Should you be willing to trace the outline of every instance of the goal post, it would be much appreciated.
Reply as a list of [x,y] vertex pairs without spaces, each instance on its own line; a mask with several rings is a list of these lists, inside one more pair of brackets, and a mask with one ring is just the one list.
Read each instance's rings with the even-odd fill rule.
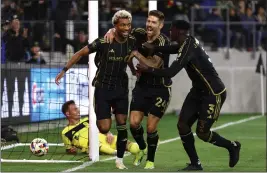
[[[99,144],[98,133],[98,129],[96,125],[96,115],[94,109],[94,92],[95,88],[92,86],[92,82],[94,78],[96,71],[96,67],[94,61],[94,59],[95,53],[93,53],[89,55],[89,62],[88,60],[89,66],[88,74],[89,80],[89,126],[90,124],[89,133],[89,156],[90,160],[94,162],[99,161]],[[98,0],[88,0],[88,25],[89,43],[90,43],[98,37]]]
[[149,11],[153,10],[157,10],[157,0],[149,0],[148,3],[148,7]]
[[[89,55],[89,62],[88,60],[89,68],[88,72],[89,82],[89,122],[90,126],[89,133],[89,156],[90,160],[94,162],[99,161],[99,148],[98,129],[96,125],[96,117],[94,109],[94,92],[95,88],[92,86],[92,82],[96,73],[96,67],[94,61],[94,59],[95,53]],[[99,28],[98,13],[99,6],[98,5],[98,0],[88,0],[88,24],[89,44],[93,41],[99,36],[98,32]],[[155,0],[149,0],[148,6],[149,10],[156,10],[157,8],[157,1]]]

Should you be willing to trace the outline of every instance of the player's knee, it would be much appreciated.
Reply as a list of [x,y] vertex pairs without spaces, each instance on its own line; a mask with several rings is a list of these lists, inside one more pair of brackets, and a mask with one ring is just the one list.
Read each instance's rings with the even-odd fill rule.
[[127,115],[122,114],[119,114],[115,115],[115,116],[117,124],[126,124],[127,119]]
[[130,124],[130,128],[133,129],[138,129],[140,126],[140,122],[135,121],[131,121]]
[[100,119],[102,120],[97,120],[97,126],[100,132],[101,133],[105,134],[108,133],[111,127],[111,119]]
[[177,125],[177,129],[178,129],[180,135],[188,134],[191,130],[189,126],[188,127],[188,123],[187,125],[186,123],[182,121],[178,121]]
[[144,134],[144,130],[142,126],[143,125],[136,125],[132,126],[131,124],[130,129],[131,133],[134,138],[138,136],[142,136]]
[[130,127],[134,129],[135,129],[139,128],[142,120],[142,114],[140,112],[136,111],[132,111],[130,117]]
[[154,133],[156,131],[157,127],[154,125],[149,124],[148,126],[147,124],[147,133]]
[[100,132],[100,133],[105,134],[107,134],[108,133],[110,129],[106,127],[98,127],[98,128]]
[[107,134],[109,132],[110,128],[109,126],[101,125],[100,124],[96,127],[98,127],[100,133]]
[[148,115],[147,124],[147,131],[148,133],[152,133],[156,131],[157,130],[157,126],[160,120],[160,119],[159,117],[152,114],[150,114]]
[[198,138],[204,141],[205,142],[207,142],[209,139],[210,132],[201,132],[197,130],[196,135],[197,133]]
[[100,132],[100,133],[105,134],[109,132],[110,128],[110,126],[105,124],[97,123],[97,126]]

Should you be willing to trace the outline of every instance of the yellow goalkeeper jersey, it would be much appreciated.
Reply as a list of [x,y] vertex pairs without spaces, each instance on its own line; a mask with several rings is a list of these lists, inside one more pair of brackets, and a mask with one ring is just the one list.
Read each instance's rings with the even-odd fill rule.
[[[88,151],[89,141],[88,136],[89,138],[89,121],[88,117],[81,119],[80,122],[75,125],[69,125],[64,128],[62,132],[62,139],[66,149],[69,149],[73,147],[73,146],[82,150],[82,152],[86,152]],[[100,144],[102,143],[106,143],[106,135],[99,133],[99,140]]]

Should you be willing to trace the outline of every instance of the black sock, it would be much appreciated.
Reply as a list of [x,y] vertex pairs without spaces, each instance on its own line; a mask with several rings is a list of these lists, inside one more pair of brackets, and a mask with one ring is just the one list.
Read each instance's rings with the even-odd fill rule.
[[182,143],[183,143],[183,146],[189,157],[191,162],[191,164],[193,164],[197,165],[199,163],[199,159],[195,148],[195,144],[194,144],[195,142],[194,137],[192,132],[191,132],[186,135],[180,135]]
[[231,142],[231,141],[228,140],[224,138],[215,132],[212,132],[211,130],[210,136],[208,142],[219,147],[222,147],[228,149],[232,147],[233,146]]
[[139,145],[140,150],[144,150],[146,148],[146,144],[143,136],[144,132],[144,130],[142,126],[140,125],[137,129],[131,128],[130,129],[131,132],[133,137],[138,145]]
[[128,133],[127,135],[127,129],[126,125],[117,125],[117,133],[118,131],[117,140],[117,144],[116,142],[117,150],[117,157],[119,158],[123,158],[126,148],[127,142]]
[[157,131],[156,131],[152,133],[147,133],[147,139],[148,147],[147,160],[153,162],[154,162],[155,155],[158,143],[159,137]]

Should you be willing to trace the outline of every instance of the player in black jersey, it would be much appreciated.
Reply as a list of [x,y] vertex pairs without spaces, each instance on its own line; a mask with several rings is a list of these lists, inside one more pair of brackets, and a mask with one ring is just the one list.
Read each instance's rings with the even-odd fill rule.
[[240,142],[234,141],[232,142],[224,138],[217,133],[210,130],[212,125],[218,118],[222,106],[226,98],[226,89],[211,62],[210,58],[205,51],[200,45],[197,39],[187,34],[191,25],[187,22],[182,20],[173,21],[171,29],[171,40],[179,43],[176,45],[160,47],[146,43],[142,46],[148,48],[151,52],[155,51],[166,52],[173,54],[179,53],[177,59],[173,62],[169,68],[163,69],[158,69],[151,67],[146,66],[148,65],[140,63],[137,67],[138,69],[155,75],[173,77],[184,67],[189,77],[192,81],[193,86],[186,98],[182,107],[177,126],[184,147],[190,159],[191,163],[181,171],[203,170],[195,148],[193,135],[191,131],[191,128],[195,121],[198,120],[196,131],[197,136],[204,141],[219,147],[222,147],[228,150],[230,157],[229,166],[234,167],[237,163],[239,159],[239,154],[241,146]]
[[[140,73],[138,79],[132,92],[132,99],[130,107],[130,129],[133,136],[139,146],[140,150],[139,154],[136,157],[133,164],[136,166],[140,165],[141,162],[145,154],[147,153],[147,161],[144,169],[154,169],[154,164],[155,154],[158,143],[159,138],[157,130],[157,126],[160,120],[164,114],[167,108],[170,101],[171,95],[171,86],[172,82],[170,77],[160,77],[146,73]],[[165,35],[160,33],[161,29],[164,24],[164,14],[157,10],[153,10],[149,12],[148,17],[146,23],[146,29],[140,28],[133,29],[131,33],[136,39],[136,46],[139,50],[131,52],[130,58],[135,57],[143,62],[158,68],[167,68],[169,63],[169,54],[156,53],[149,57],[147,57],[146,53],[142,49],[142,43],[147,42],[160,46],[169,45],[170,43],[169,39]],[[148,116],[147,121],[147,147],[143,136],[144,132],[141,123],[144,117],[144,116]]]
[[95,61],[97,67],[97,71],[94,79],[92,85],[95,86],[95,91],[94,95],[95,99],[95,111],[97,119],[97,125],[100,132],[104,134],[108,133],[111,127],[112,120],[111,119],[111,106],[116,118],[118,135],[117,136],[117,152],[116,167],[120,169],[127,169],[123,163],[123,157],[126,147],[128,137],[126,123],[128,111],[128,77],[126,71],[127,63],[129,55],[135,44],[135,38],[129,35],[131,28],[132,17],[130,13],[124,10],[120,10],[113,15],[112,22],[116,29],[115,36],[115,41],[111,44],[105,42],[103,38],[98,38],[90,44],[74,54],[65,67],[56,78],[56,83],[59,84],[59,80],[63,77],[66,71],[82,57],[94,52],[96,52]]

